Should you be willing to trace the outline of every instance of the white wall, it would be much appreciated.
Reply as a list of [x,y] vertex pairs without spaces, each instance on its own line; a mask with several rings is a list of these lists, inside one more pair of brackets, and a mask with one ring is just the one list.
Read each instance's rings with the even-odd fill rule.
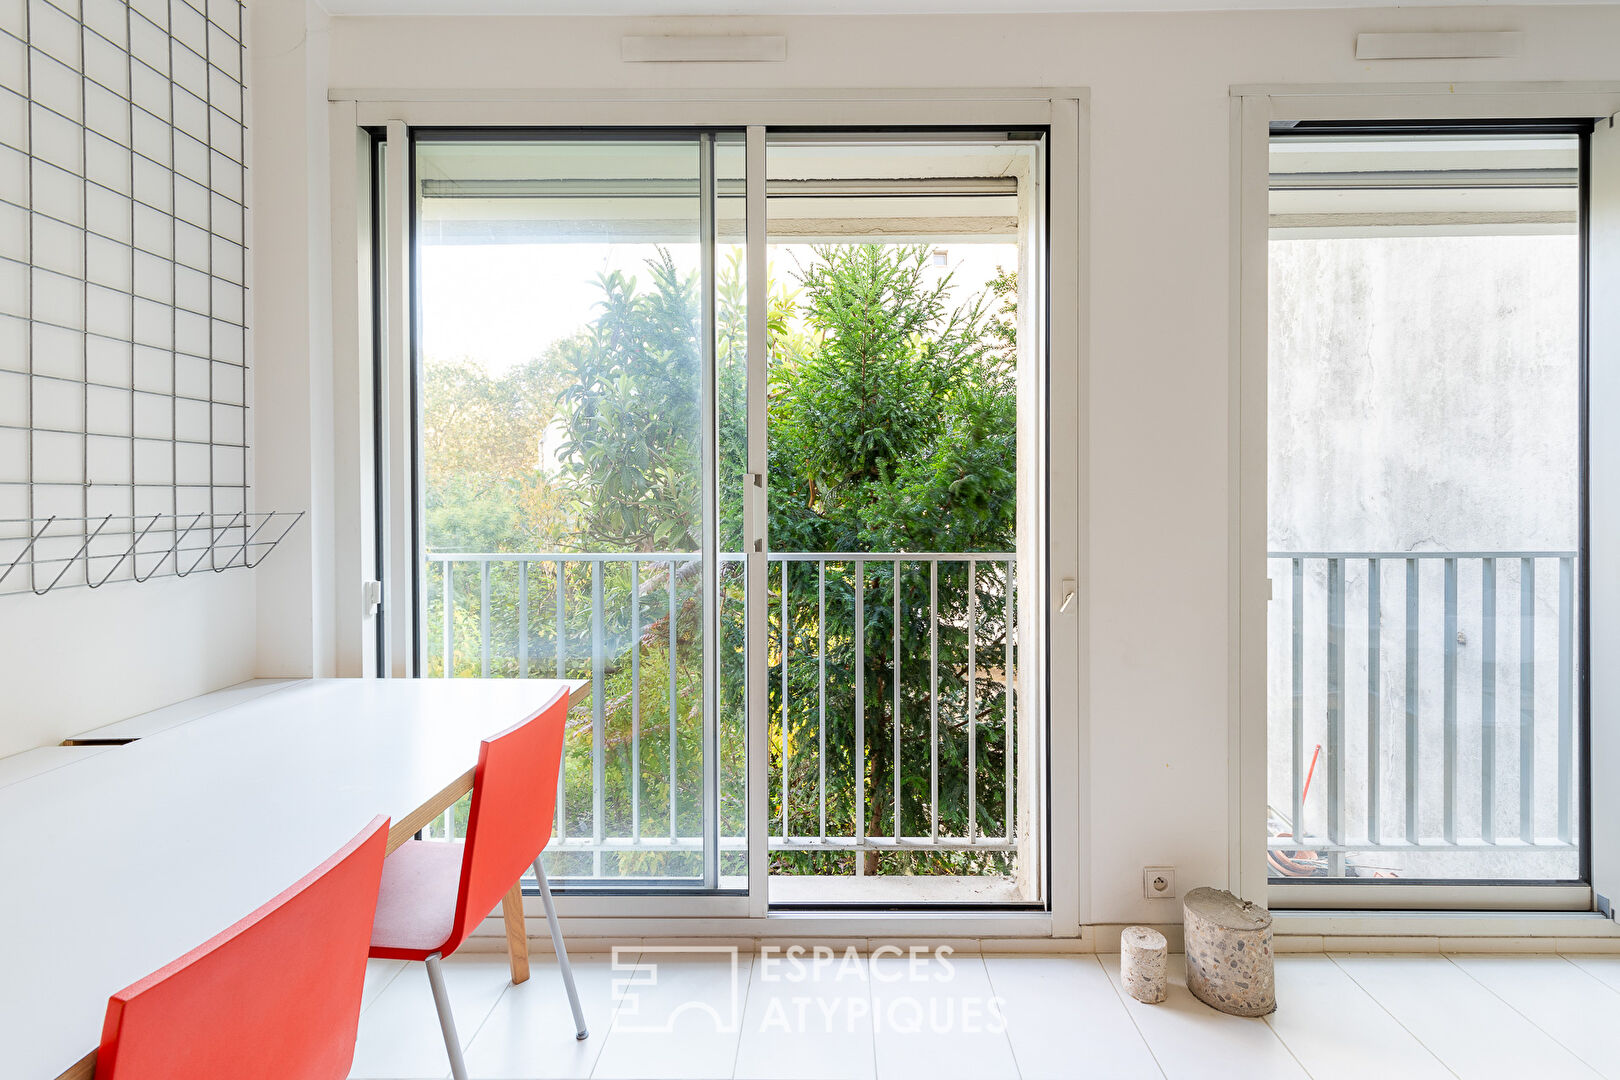
[[93,727],[252,678],[255,623],[252,575],[239,570],[216,575],[205,571],[184,580],[156,579],[141,584],[111,583],[95,591],[77,587],[40,596],[17,595],[0,599],[0,756],[58,742]]
[[255,668],[263,676],[332,675],[330,574],[332,465],[331,429],[332,399],[328,225],[324,15],[303,0],[263,0],[250,5],[253,50],[249,69],[253,119],[253,143],[254,337],[256,447],[254,480],[258,504],[309,510],[308,528],[299,530],[254,574],[260,627]]
[[[330,21],[330,86],[354,88],[792,88],[984,86],[1086,86],[1091,93],[1091,313],[1088,395],[1089,567],[1081,568],[1090,622],[1090,922],[1169,921],[1178,913],[1140,897],[1141,866],[1173,864],[1182,887],[1227,884],[1230,848],[1227,760],[1231,666],[1228,572],[1229,491],[1230,86],[1244,83],[1620,80],[1620,6],[1574,8],[1443,9],[1230,14],[682,19],[500,18],[338,18]],[[304,88],[290,76],[257,86],[259,134],[275,138],[280,163],[258,149],[256,229],[263,261],[258,268],[260,446],[287,439],[285,473],[274,480],[292,500],[317,501],[318,459],[303,460],[320,415],[309,407],[311,379],[299,358],[272,364],[265,355],[267,327],[286,323],[307,334],[310,310],[290,282],[315,221],[307,193],[264,190],[271,177],[302,183],[303,153],[318,176],[324,135],[298,146],[290,127],[311,115]],[[1352,56],[1356,31],[1454,29],[1525,30],[1526,55],[1509,61],[1357,63]],[[646,33],[785,32],[790,59],[771,65],[629,65],[618,59],[621,34]],[[316,620],[313,572],[289,558],[260,582],[260,665],[318,659],[310,627]],[[1074,724],[1077,712],[1059,702],[1053,723]],[[271,482],[260,450],[260,483]]]

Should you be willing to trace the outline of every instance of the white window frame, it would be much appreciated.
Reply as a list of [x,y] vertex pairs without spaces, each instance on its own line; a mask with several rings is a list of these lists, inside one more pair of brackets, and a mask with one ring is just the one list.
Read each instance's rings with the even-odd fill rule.
[[[1232,834],[1229,839],[1229,872],[1243,896],[1301,916],[1279,918],[1278,932],[1308,934],[1457,933],[1456,912],[1592,912],[1594,901],[1591,885],[1271,885],[1267,872],[1267,495],[1269,159],[1271,121],[1334,120],[1558,119],[1609,116],[1620,110],[1620,83],[1411,84],[1234,86],[1231,91],[1232,235],[1229,477],[1232,490],[1229,577],[1232,646],[1229,752]],[[1402,915],[1398,931],[1385,911],[1397,903],[1405,911],[1436,912],[1431,918]],[[1519,928],[1502,924],[1501,933],[1547,933],[1541,923]]]
[[[747,896],[559,896],[557,908],[571,934],[588,938],[647,936],[782,938],[865,937],[1078,938],[1089,916],[1088,623],[1083,567],[1087,564],[1086,427],[1089,183],[1085,164],[1090,94],[1081,88],[934,90],[760,91],[469,91],[333,90],[329,93],[335,304],[333,319],[339,461],[365,473],[374,435],[361,403],[372,399],[369,299],[346,285],[365,275],[364,231],[367,129],[384,128],[396,148],[415,127],[732,127],[748,129],[750,169],[762,162],[765,129],[778,126],[851,127],[1047,126],[1050,130],[1047,228],[1049,312],[1045,417],[1063,420],[1048,426],[1045,489],[1047,531],[1033,541],[1041,578],[1022,595],[1046,598],[1048,611],[1044,684],[1021,705],[1049,718],[1045,759],[1038,770],[1046,789],[1047,910],[997,912],[803,913],[766,910],[763,806],[750,811],[750,888]],[[404,262],[409,213],[406,154],[389,152],[382,228],[391,239],[384,271],[383,466],[379,476],[336,477],[335,520],[360,523],[338,546],[333,567],[343,676],[370,674],[361,664],[377,626],[360,594],[376,514],[365,494],[377,483],[389,528],[384,556],[384,670],[396,678],[409,674],[415,566],[404,516],[414,500],[409,432],[409,274]],[[764,709],[749,718],[751,739],[763,734]],[[763,220],[763,198],[749,208],[749,230]],[[528,917],[539,918],[538,898],[526,899]],[[1064,593],[1078,587],[1076,601],[1063,608]]]

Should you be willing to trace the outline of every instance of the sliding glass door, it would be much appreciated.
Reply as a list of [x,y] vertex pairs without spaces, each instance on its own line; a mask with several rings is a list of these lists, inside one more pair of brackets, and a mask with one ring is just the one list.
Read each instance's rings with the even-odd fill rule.
[[[1560,883],[1582,879],[1583,445],[1581,134],[1575,127],[1465,125],[1454,130],[1352,130],[1331,126],[1274,132],[1271,149],[1270,354],[1269,862],[1273,884]],[[1401,905],[1400,893],[1386,890],[1377,902]]]
[[[1040,904],[1040,759],[1045,717],[1019,704],[1039,670],[1038,621],[1019,619],[1019,581],[1036,579],[1029,531],[1038,521],[1040,445],[1033,441],[1044,378],[1043,133],[772,133],[755,130],[413,133],[418,543],[417,668],[422,677],[571,678],[586,684],[571,713],[549,874],[563,887],[752,894],[778,904]],[[460,835],[465,805],[434,826],[435,835]],[[746,169],[750,138],[764,174]]]
[[739,565],[741,385],[740,198],[716,198],[721,183],[740,194],[743,144],[736,134],[704,133],[538,138],[418,135],[415,154],[422,569],[419,644],[422,675],[582,679],[589,689],[572,709],[549,872],[560,880],[708,889],[740,888],[747,877],[742,828],[742,597]]
[[1040,140],[1031,133],[940,136],[796,132],[771,135],[767,151],[767,232],[771,311],[767,621],[769,642],[771,901],[780,904],[1026,903],[1041,896],[1031,856],[1035,728],[1018,723],[1019,671],[1034,651],[1020,652],[1017,602],[1022,464],[1040,456],[1019,434],[1020,394],[1028,401],[1038,369]]

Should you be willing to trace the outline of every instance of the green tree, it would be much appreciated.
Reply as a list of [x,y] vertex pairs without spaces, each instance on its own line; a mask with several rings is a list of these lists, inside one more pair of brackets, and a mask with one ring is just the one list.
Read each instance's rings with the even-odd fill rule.
[[[1001,274],[989,294],[952,309],[949,277],[928,283],[928,248],[868,245],[818,247],[799,279],[808,338],[776,353],[770,374],[770,531],[772,550],[823,552],[1005,552],[1013,548],[1016,509],[1015,340],[1009,314],[999,310],[1015,285]],[[787,633],[782,632],[781,577],[773,579],[774,665],[788,657],[786,715],[780,681],[772,681],[772,714],[783,734],[790,828],[818,830],[820,773],[829,777],[829,830],[853,831],[859,791],[868,834],[892,834],[897,804],[902,834],[966,836],[969,824],[969,758],[978,776],[973,792],[980,833],[998,834],[1005,807],[1005,687],[985,673],[1005,666],[1007,573],[1004,564],[980,564],[970,589],[967,562],[941,562],[932,576],[926,563],[900,561],[898,586],[891,563],[869,564],[860,584],[864,622],[856,626],[853,566],[831,564],[824,622],[818,565],[787,564]],[[867,855],[867,872],[965,872],[1004,868],[1003,858],[930,853]],[[855,665],[863,664],[865,760],[855,761]],[[843,859],[779,857],[777,870],[848,871]],[[821,761],[821,651],[828,669],[827,761]],[[977,677],[969,687],[968,632],[971,602]],[[939,813],[933,813],[936,753]],[[895,790],[895,753],[900,754],[898,799]],[[898,672],[891,644],[900,641]]]

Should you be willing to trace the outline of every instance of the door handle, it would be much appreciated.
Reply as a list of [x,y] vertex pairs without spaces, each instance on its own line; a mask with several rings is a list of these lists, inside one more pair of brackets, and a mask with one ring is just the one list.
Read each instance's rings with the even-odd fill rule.
[[1063,578],[1061,584],[1061,602],[1058,610],[1059,614],[1066,614],[1075,603],[1077,598],[1077,585],[1074,578]]

